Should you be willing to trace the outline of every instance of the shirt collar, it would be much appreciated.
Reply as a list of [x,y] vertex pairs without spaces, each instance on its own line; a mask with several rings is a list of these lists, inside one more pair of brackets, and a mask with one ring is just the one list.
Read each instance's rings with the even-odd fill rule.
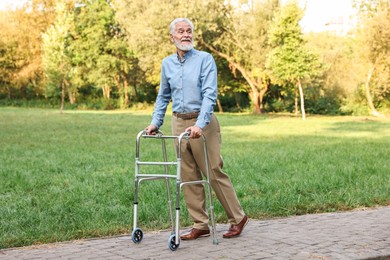
[[[183,57],[183,60],[181,62],[183,63],[195,53],[194,48],[192,48],[192,49],[185,53]],[[180,58],[178,54],[177,53],[177,58],[180,62]]]

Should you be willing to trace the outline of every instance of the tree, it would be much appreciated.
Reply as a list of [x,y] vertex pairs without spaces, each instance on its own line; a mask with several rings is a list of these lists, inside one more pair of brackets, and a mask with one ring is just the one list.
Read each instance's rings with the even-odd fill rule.
[[356,98],[356,92],[362,72],[363,72],[360,57],[356,53],[357,48],[356,43],[356,38],[352,33],[347,35],[338,35],[332,32],[321,32],[317,33],[304,34],[307,43],[307,47],[319,55],[320,61],[323,65],[323,69],[321,75],[315,78],[315,81],[310,83],[312,87],[305,92],[306,106],[307,111],[310,109],[313,113],[330,114],[349,113],[353,111],[348,111],[348,104],[352,104]]
[[266,56],[270,51],[270,47],[268,37],[268,30],[278,5],[278,1],[270,0],[265,1],[241,1],[237,7],[230,4],[218,2],[208,8],[217,11],[212,16],[201,15],[199,18],[199,24],[201,28],[201,33],[199,36],[199,42],[204,46],[215,54],[227,60],[234,76],[238,70],[242,77],[249,86],[246,91],[249,93],[255,114],[264,112],[263,103],[263,98],[268,89],[271,82],[265,66],[266,62]]
[[121,27],[126,31],[128,47],[133,51],[135,56],[139,61],[139,65],[145,72],[146,80],[153,84],[158,85],[160,78],[161,60],[175,50],[169,39],[169,23],[179,14],[182,16],[191,16],[190,13],[194,11],[197,5],[202,4],[203,1],[191,1],[183,5],[182,1],[176,0],[169,1],[161,0],[142,1],[136,0],[113,0],[112,4],[116,12],[116,17],[119,22]]
[[127,44],[125,31],[120,26],[115,19],[115,12],[110,1],[104,0],[97,0],[93,1],[79,1],[75,14],[75,27],[71,34],[73,40],[69,47],[72,51],[72,64],[76,68],[78,73],[74,75],[80,82],[85,81],[102,89],[103,97],[107,100],[111,99],[112,87],[117,86],[120,103],[120,107],[127,107],[129,104],[129,82],[133,83],[134,91],[136,95],[136,78],[137,60]]
[[[358,35],[361,43],[362,57],[366,58],[367,68],[366,80],[364,84],[365,88],[365,93],[368,105],[372,115],[377,116],[384,116],[379,112],[378,112],[374,103],[374,97],[379,102],[390,95],[389,84],[390,86],[390,11],[389,13],[390,3],[384,0],[379,0],[373,1],[364,0],[360,1],[355,1],[355,3],[359,8],[362,27],[361,27]],[[375,94],[373,98],[373,91]]]
[[10,61],[8,59],[8,65],[13,64],[7,68],[7,74],[11,77],[7,87],[8,91],[8,96],[11,97],[11,89],[14,89],[15,95],[17,91],[19,97],[26,98],[43,95],[44,90],[42,62],[42,40],[41,35],[53,21],[54,17],[54,11],[53,10],[54,0],[27,0],[21,8],[14,10],[9,10],[6,14],[2,15],[2,38],[7,48],[7,54],[13,55]]
[[[196,27],[194,36],[195,42],[199,49],[208,50],[227,61],[232,72],[238,82],[243,81],[248,83],[251,99],[257,114],[262,110],[262,98],[269,85],[269,79],[265,73],[265,58],[268,50],[267,29],[278,1],[274,0],[266,1],[248,1],[248,5],[253,2],[251,9],[241,9],[241,5],[234,8],[229,4],[219,0],[213,0],[191,1],[184,5],[178,0],[167,1],[161,0],[155,0],[147,2],[132,0],[114,0],[114,4],[118,19],[127,32],[129,45],[140,61],[140,66],[146,71],[147,79],[157,85],[159,81],[161,61],[164,57],[172,53],[174,49],[169,40],[168,24],[179,14],[183,17],[190,17]],[[236,92],[242,90],[233,86],[238,84],[232,84],[228,87],[219,89],[221,91],[225,90]]]
[[346,35],[348,36],[341,36],[328,32],[322,32],[318,33],[311,33],[306,35],[307,47],[319,54],[320,60],[324,64],[322,82],[324,90],[334,92],[341,98],[346,98],[354,93],[358,82],[357,77],[361,70],[361,65],[356,56],[356,41],[354,36]]
[[0,30],[0,83],[0,94],[6,96],[9,100],[12,97],[13,75],[17,70],[16,65],[17,67],[17,42],[13,36],[12,30],[9,25],[10,25],[11,20],[5,11],[4,13],[1,13],[1,18],[0,23],[2,30]]
[[274,80],[285,86],[293,85],[296,90],[295,113],[298,114],[298,94],[300,98],[301,111],[303,120],[305,120],[305,115],[304,96],[302,85],[302,80],[308,79],[316,75],[320,72],[321,65],[317,55],[308,50],[305,46],[305,42],[303,38],[299,24],[299,22],[303,16],[303,12],[295,1],[290,1],[281,10],[279,14],[276,18],[270,32],[270,40],[274,48],[271,52],[268,58],[268,67]]
[[43,49],[44,53],[43,60],[44,70],[48,80],[48,85],[52,87],[53,94],[56,95],[59,89],[61,93],[61,113],[63,112],[67,87],[69,87],[69,83],[71,67],[71,64],[67,48],[69,44],[69,33],[72,23],[72,17],[69,11],[69,4],[72,5],[72,2],[59,1],[56,6],[56,19],[54,23],[43,36]]

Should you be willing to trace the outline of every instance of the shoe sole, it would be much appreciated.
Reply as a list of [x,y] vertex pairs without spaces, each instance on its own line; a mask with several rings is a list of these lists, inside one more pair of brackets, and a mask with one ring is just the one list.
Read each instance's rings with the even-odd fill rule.
[[191,239],[185,238],[180,237],[181,240],[196,240],[198,238],[202,237],[206,237],[210,236],[210,232],[209,234],[205,234],[201,235],[196,238]]

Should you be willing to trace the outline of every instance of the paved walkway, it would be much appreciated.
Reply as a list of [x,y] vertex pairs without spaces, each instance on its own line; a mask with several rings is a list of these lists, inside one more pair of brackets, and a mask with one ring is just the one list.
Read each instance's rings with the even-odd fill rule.
[[134,245],[129,235],[98,239],[84,240],[19,248],[0,250],[0,260],[23,259],[103,259],[107,260],[126,259],[261,259],[303,259],[323,260],[340,259],[390,259],[390,207],[379,207],[381,208],[359,210],[349,212],[306,215],[280,219],[264,220],[250,220],[244,232],[240,237],[232,239],[223,239],[222,234],[229,226],[225,224],[217,224],[217,233],[220,241],[219,245],[213,245],[211,236],[193,241],[182,241],[177,251],[168,250],[168,239],[171,233],[167,231],[145,233],[142,242]]

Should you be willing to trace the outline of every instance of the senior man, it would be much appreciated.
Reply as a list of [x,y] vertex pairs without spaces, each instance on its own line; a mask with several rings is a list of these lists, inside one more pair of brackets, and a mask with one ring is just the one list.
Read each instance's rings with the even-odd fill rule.
[[[170,23],[170,40],[176,47],[176,52],[162,60],[162,64],[160,86],[152,118],[151,124],[145,129],[148,134],[152,134],[162,126],[168,105],[172,99],[172,135],[179,135],[185,131],[190,131],[190,140],[182,148],[182,169],[182,181],[193,181],[202,179],[202,172],[206,173],[205,166],[203,144],[199,137],[204,135],[207,143],[211,185],[218,199],[221,203],[227,215],[230,226],[229,230],[223,234],[223,238],[231,238],[239,236],[247,223],[248,219],[241,206],[229,177],[222,169],[223,161],[220,154],[221,140],[220,125],[213,111],[217,96],[217,70],[215,62],[211,54],[194,49],[193,38],[194,25],[188,18],[177,18]],[[179,237],[183,240],[191,240],[210,235],[209,218],[206,209],[206,197],[204,187],[201,183],[194,185],[185,185],[183,189],[186,205],[189,213],[194,222],[192,229]]]

